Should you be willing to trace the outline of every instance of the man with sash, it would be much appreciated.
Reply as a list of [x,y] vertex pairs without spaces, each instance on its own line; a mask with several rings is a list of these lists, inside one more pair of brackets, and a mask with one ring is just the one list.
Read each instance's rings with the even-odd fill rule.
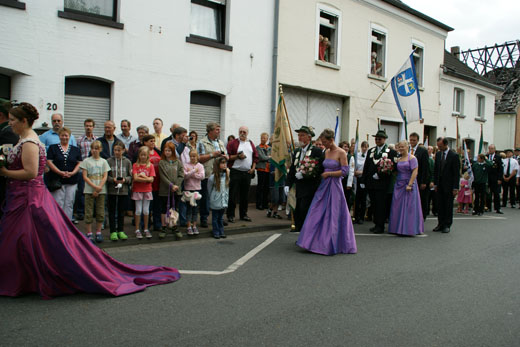
[[[286,182],[285,191],[287,195],[290,189],[295,183],[296,193],[296,206],[294,212],[295,230],[291,231],[299,232],[302,227],[313,198],[315,193],[318,188],[321,181],[321,174],[323,170],[322,163],[324,158],[324,154],[322,150],[311,143],[312,137],[315,136],[314,129],[309,126],[303,126],[297,130],[300,147],[293,153],[291,165]],[[304,175],[300,170],[301,165],[307,160],[319,160],[316,173],[312,175]]]
[[392,184],[392,173],[388,172],[382,173],[378,168],[382,159],[388,159],[393,163],[394,169],[396,164],[395,159],[398,153],[394,150],[389,148],[385,142],[388,137],[384,130],[380,130],[372,137],[375,137],[376,146],[369,149],[367,153],[367,158],[364,165],[362,177],[370,198],[373,214],[373,221],[375,225],[369,230],[375,233],[384,233],[384,227],[390,208],[391,201],[388,197],[388,194],[391,194]]

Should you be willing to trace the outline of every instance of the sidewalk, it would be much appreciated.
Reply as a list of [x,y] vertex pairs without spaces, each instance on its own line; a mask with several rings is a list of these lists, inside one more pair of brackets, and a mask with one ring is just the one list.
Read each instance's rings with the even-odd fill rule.
[[[154,238],[138,240],[135,236],[135,228],[132,224],[132,217],[125,217],[124,231],[128,236],[128,240],[110,241],[110,235],[108,223],[108,217],[105,229],[102,232],[104,238],[104,242],[97,245],[101,248],[107,248],[118,247],[141,244],[145,244],[161,242],[184,242],[199,238],[211,237],[211,213],[208,220],[209,228],[199,228],[200,235],[196,236],[188,236],[186,233],[186,227],[178,227],[183,235],[182,239],[177,241],[175,235],[168,231],[167,236],[162,240],[158,238],[158,231],[151,231]],[[250,222],[243,221],[236,218],[235,223],[230,223],[224,227],[226,235],[272,230],[283,229],[290,230],[291,222],[286,216],[284,211],[279,211],[279,215],[283,217],[283,219],[268,218],[266,215],[266,210],[257,210],[254,203],[249,205],[248,210],[248,216],[253,220]],[[86,232],[84,221],[80,221],[76,226],[82,233]],[[227,221],[227,219],[224,215],[224,220]],[[238,205],[236,212],[238,214]]]

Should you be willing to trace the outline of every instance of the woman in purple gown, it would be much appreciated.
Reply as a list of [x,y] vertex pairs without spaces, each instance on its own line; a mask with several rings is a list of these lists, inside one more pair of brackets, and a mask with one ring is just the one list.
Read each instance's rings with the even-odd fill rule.
[[73,224],[58,205],[45,186],[42,177],[46,161],[45,148],[39,141],[38,137],[31,127],[33,123],[38,117],[38,111],[29,103],[22,103],[17,107],[10,109],[9,122],[14,132],[20,135],[20,140],[8,156],[9,169],[0,168],[0,175],[8,177],[8,189],[3,218],[0,222],[0,295],[15,296],[27,293],[38,293],[45,299],[57,296],[79,292],[100,293],[118,296],[144,290],[148,286],[173,282],[181,278],[179,273],[175,268],[136,265],[126,265],[115,260],[91,243]]
[[394,188],[388,230],[389,233],[412,236],[419,235],[424,233],[424,223],[419,192],[416,178],[418,171],[418,161],[413,155],[408,154],[409,146],[407,141],[400,141],[397,145],[397,149],[401,155],[397,163],[397,178]]
[[326,255],[333,255],[339,253],[357,253],[357,247],[352,222],[343,191],[341,179],[347,175],[348,171],[347,155],[345,151],[337,146],[334,142],[334,131],[326,128],[319,137],[326,149],[323,165],[325,170],[322,175],[323,179],[315,194],[299,236],[297,245],[314,253]]

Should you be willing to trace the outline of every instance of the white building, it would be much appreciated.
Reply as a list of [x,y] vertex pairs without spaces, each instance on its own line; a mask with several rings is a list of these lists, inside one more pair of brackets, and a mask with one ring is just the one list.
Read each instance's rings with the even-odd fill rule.
[[[460,137],[460,147],[463,140],[474,155],[478,149],[481,127],[483,131],[484,147],[483,151],[487,152],[488,144],[494,143],[498,149],[505,149],[503,145],[507,139],[508,132],[504,131],[502,136],[495,139],[495,99],[503,89],[489,82],[486,78],[481,76],[459,60],[457,56],[445,50],[443,67],[440,83],[440,99],[441,103],[440,122],[441,128],[439,134],[448,137],[451,149],[456,147],[457,127],[457,117]],[[514,136],[514,126],[512,130]]]
[[[375,105],[371,106],[381,92],[415,48],[415,62],[420,91],[424,124],[417,122],[409,124],[408,131],[420,133],[422,142],[424,134],[432,138],[443,133],[439,130],[440,66],[443,62],[445,40],[451,28],[395,0],[332,0],[325,2],[313,0],[285,0],[281,2],[280,21],[278,80],[284,87],[288,111],[294,129],[304,123],[314,126],[318,133],[325,127],[334,128],[336,113],[339,112],[341,139],[353,138],[355,134],[356,121],[359,120],[360,138],[365,139],[377,131],[377,118],[390,137],[388,143],[395,143],[400,137],[402,119],[397,108],[390,87],[386,91]],[[329,38],[328,56],[320,56],[320,36]]]
[[72,128],[75,134],[81,134],[84,118],[91,117],[97,120],[96,134],[102,134],[102,122],[107,119],[115,120],[117,127],[122,119],[131,120],[133,131],[140,124],[148,125],[152,131],[152,118],[159,117],[164,120],[164,133],[174,121],[204,136],[206,122],[215,121],[222,123],[223,135],[237,134],[239,125],[249,125],[252,139],[258,139],[261,132],[271,128],[274,0],[251,1],[199,0],[157,0],[152,2],[109,0],[57,0],[35,1],[0,0],[0,29],[2,36],[0,43],[0,97],[33,103],[41,111],[37,127],[44,121],[50,124],[51,113],[58,112],[65,113],[65,125]]

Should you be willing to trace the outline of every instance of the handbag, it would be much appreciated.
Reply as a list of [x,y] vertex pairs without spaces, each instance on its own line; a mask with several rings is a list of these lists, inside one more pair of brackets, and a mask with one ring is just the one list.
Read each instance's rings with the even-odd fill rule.
[[177,223],[179,216],[178,212],[175,209],[175,202],[174,195],[170,193],[173,186],[174,185],[170,183],[168,194],[167,207],[167,211],[165,219],[168,226],[168,227],[173,228],[177,225]]
[[61,189],[62,186],[61,177],[55,173],[51,171],[48,176],[49,176],[47,182],[47,187],[50,192],[53,192],[59,189]]

